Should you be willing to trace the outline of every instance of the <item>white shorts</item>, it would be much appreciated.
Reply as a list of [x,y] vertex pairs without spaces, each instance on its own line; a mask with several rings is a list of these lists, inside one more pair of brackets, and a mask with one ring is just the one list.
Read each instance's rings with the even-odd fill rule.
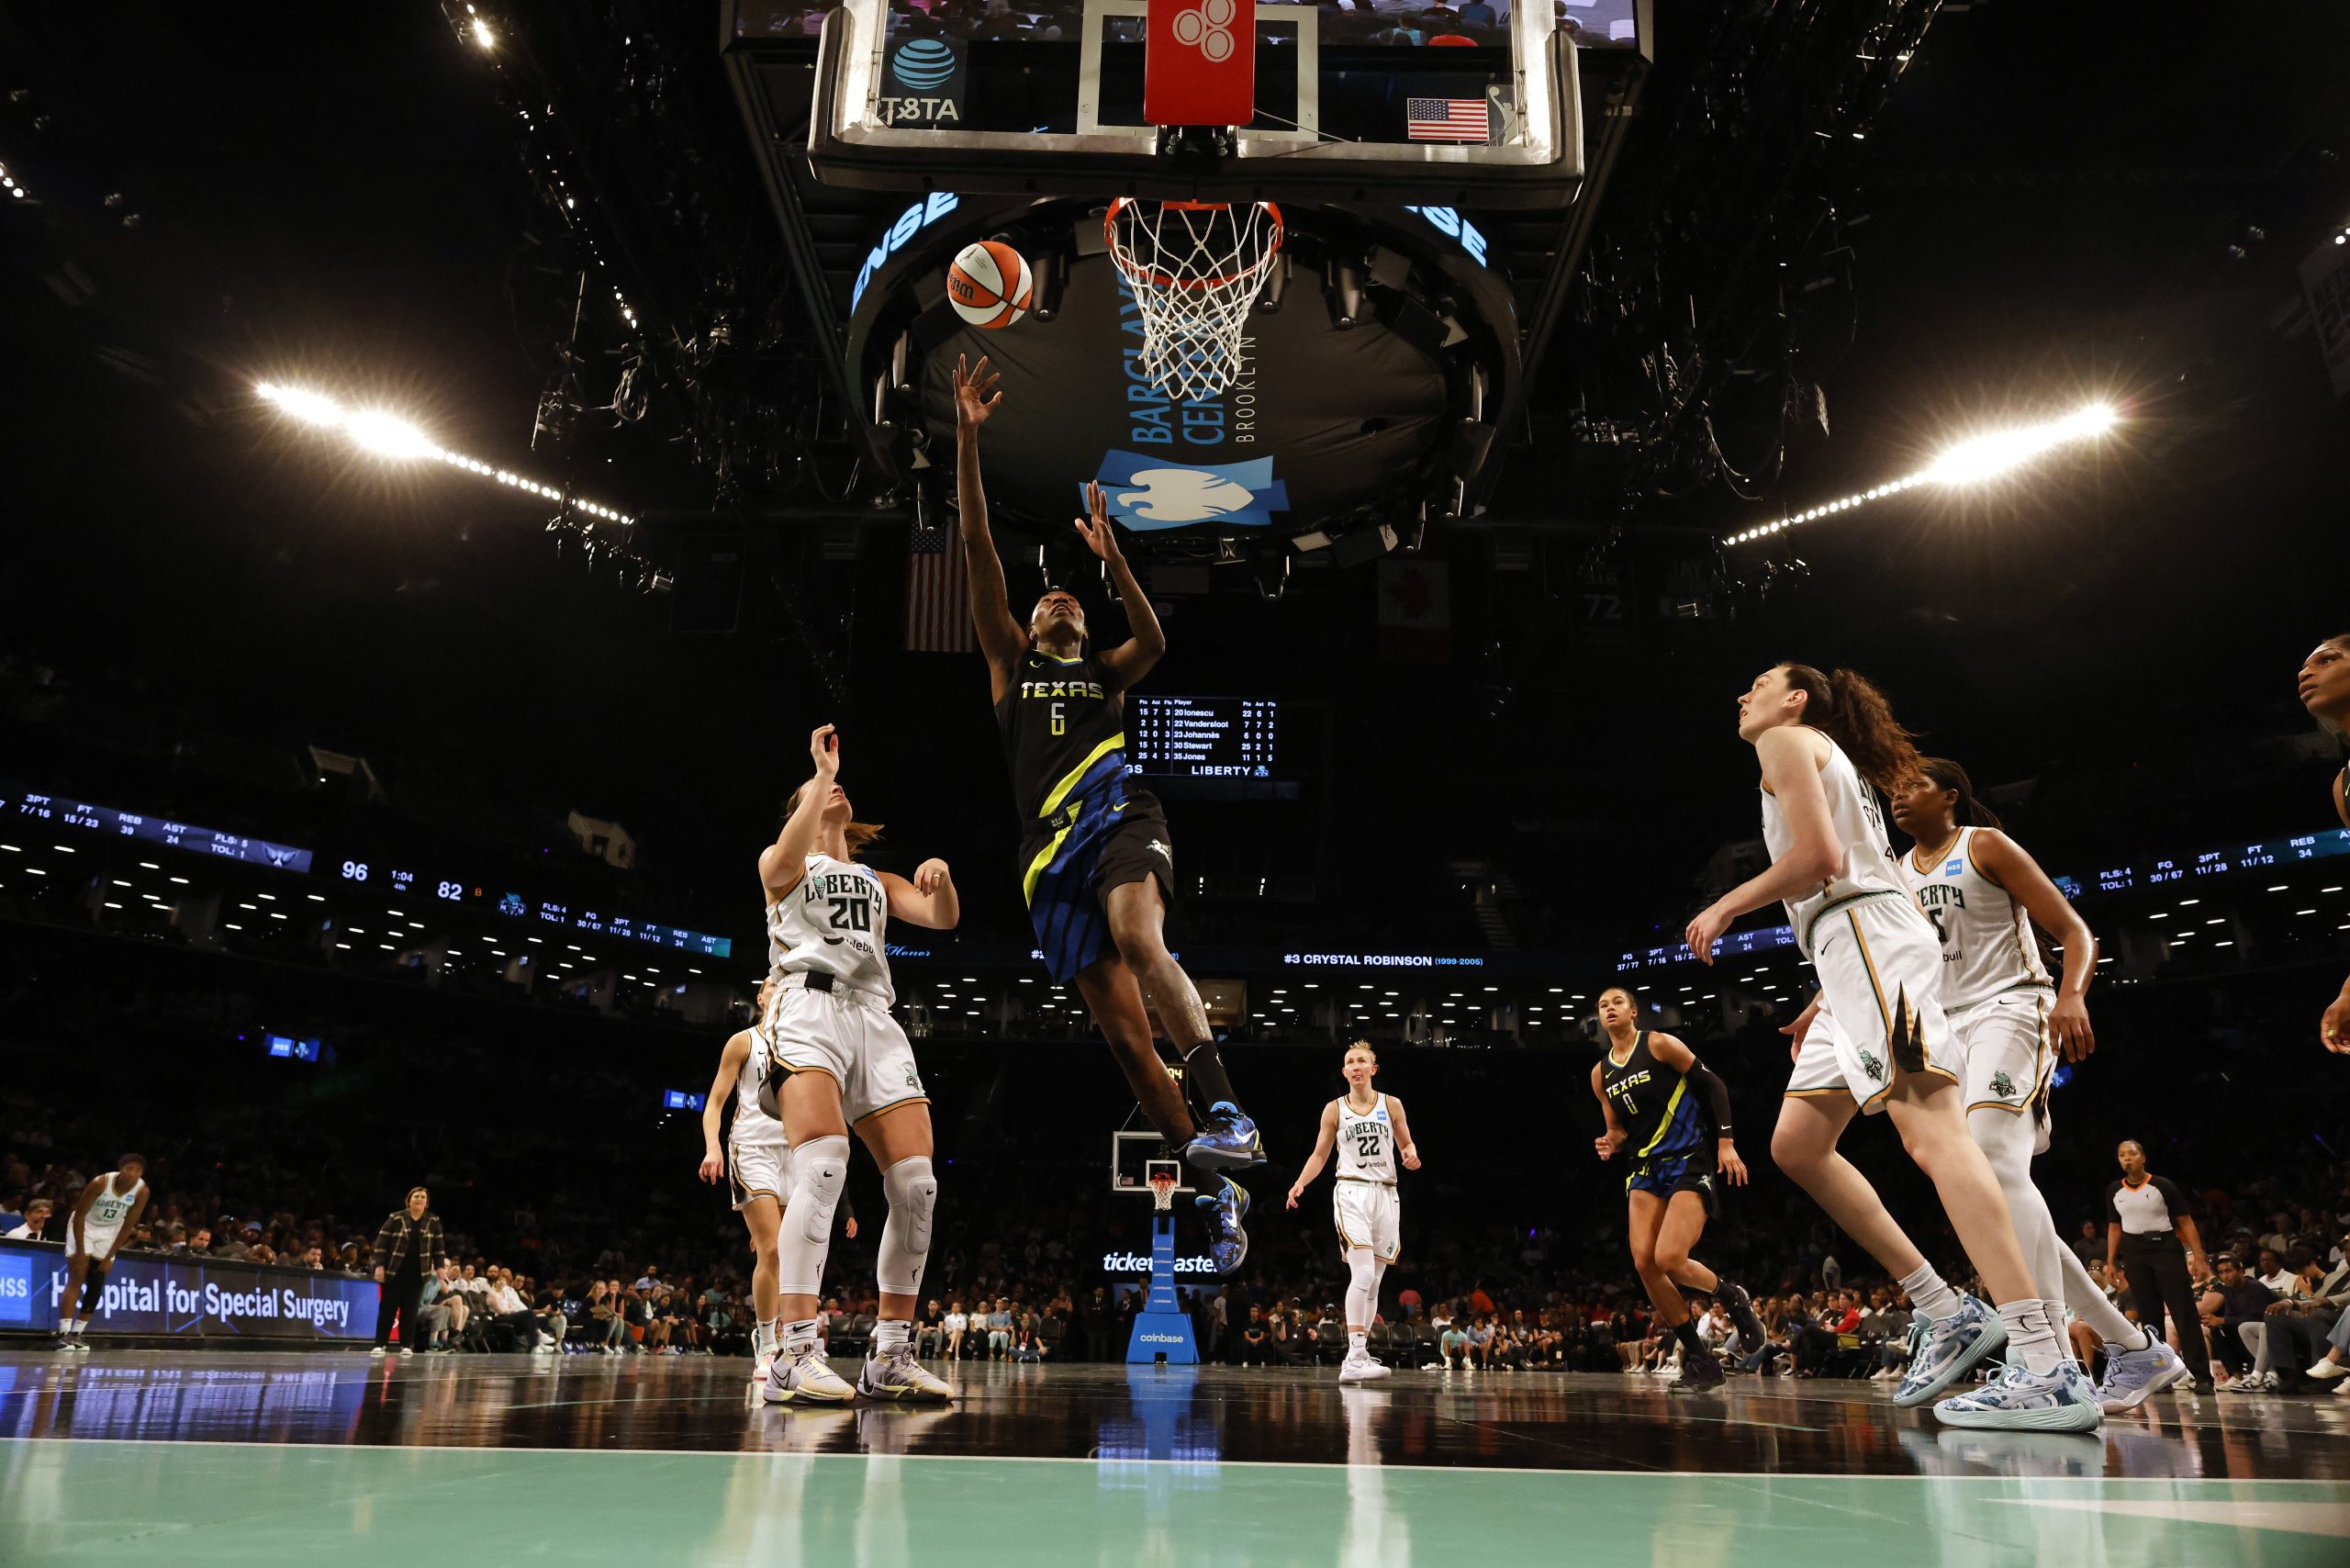
[[791,1073],[820,1070],[834,1078],[840,1090],[844,1115],[852,1126],[894,1105],[927,1102],[910,1044],[897,1022],[877,998],[867,999],[864,993],[793,989],[780,992],[772,1009],[772,1058]]
[[1382,1263],[1393,1263],[1400,1251],[1400,1199],[1395,1187],[1374,1182],[1341,1179],[1334,1184],[1334,1215],[1343,1249],[1369,1249]]
[[1891,894],[1861,899],[1819,916],[1812,927],[1812,958],[1824,995],[1822,1011],[1807,1035],[1786,1092],[1793,1096],[1848,1092],[1866,1114],[1879,1113],[1895,1084],[1897,1063],[1892,1038],[1897,1021],[1905,1019],[1921,1069],[1957,1083],[1963,1080],[1963,1054],[1939,1001],[1942,954],[1932,927],[1908,899]]
[[80,1223],[69,1217],[64,1244],[65,1253],[68,1257],[83,1256],[95,1260],[106,1260],[115,1246],[122,1228],[118,1226],[111,1228],[91,1229],[85,1235]]
[[733,1208],[739,1211],[757,1196],[770,1196],[780,1207],[788,1203],[789,1146],[778,1138],[774,1141],[727,1145],[728,1166]]
[[2052,993],[2035,985],[2000,993],[1949,1014],[1963,1054],[1964,1103],[1969,1114],[1984,1106],[2036,1117],[2035,1153],[2045,1153],[2048,1144],[2047,1092],[2055,1059],[2044,1025]]

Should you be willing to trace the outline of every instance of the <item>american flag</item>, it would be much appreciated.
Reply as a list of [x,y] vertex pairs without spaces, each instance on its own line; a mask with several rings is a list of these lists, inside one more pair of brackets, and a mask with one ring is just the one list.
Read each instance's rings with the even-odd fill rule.
[[1408,140],[1418,141],[1484,142],[1490,140],[1489,110],[1486,99],[1412,98],[1406,104]]
[[918,526],[912,529],[907,597],[905,648],[915,652],[968,653],[976,651],[977,644],[968,602],[963,554],[957,532],[951,528],[925,529]]

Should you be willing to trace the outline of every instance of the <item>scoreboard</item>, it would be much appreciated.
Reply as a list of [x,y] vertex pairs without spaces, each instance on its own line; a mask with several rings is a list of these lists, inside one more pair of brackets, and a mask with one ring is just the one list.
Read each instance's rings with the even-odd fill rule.
[[1126,723],[1130,740],[1129,772],[1144,776],[1267,779],[1276,777],[1278,748],[1277,704],[1273,700],[1228,697],[1130,696],[1126,702]]

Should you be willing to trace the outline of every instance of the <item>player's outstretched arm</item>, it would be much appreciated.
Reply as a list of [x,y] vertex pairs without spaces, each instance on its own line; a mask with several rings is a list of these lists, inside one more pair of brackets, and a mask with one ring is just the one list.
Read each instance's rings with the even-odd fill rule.
[[1793,839],[1786,854],[1759,875],[1723,896],[1690,923],[1684,935],[1698,960],[1711,966],[1715,945],[1731,921],[1756,909],[1813,891],[1842,871],[1842,855],[1819,774],[1823,757],[1814,731],[1781,726],[1766,732],[1755,742],[1765,787],[1776,797]]
[[698,1170],[699,1179],[705,1183],[715,1183],[725,1179],[726,1162],[722,1147],[720,1134],[725,1099],[738,1077],[751,1049],[752,1038],[749,1031],[741,1031],[730,1037],[722,1050],[721,1059],[700,1116],[706,1148]]
[[1606,1125],[1604,1132],[1595,1141],[1595,1153],[1604,1160],[1611,1158],[1629,1138],[1628,1129],[1624,1126],[1614,1104],[1606,1096],[1604,1086],[1604,1070],[1600,1064],[1595,1062],[1591,1078],[1593,1092],[1602,1108]]
[[1076,529],[1094,555],[1107,566],[1129,621],[1129,641],[1105,651],[1100,655],[1115,676],[1122,690],[1134,688],[1167,652],[1165,633],[1147,598],[1124,555],[1106,511],[1106,500],[1099,482],[1089,481],[1086,491],[1090,518],[1076,520]]
[[879,873],[891,916],[928,929],[953,930],[959,921],[959,896],[946,862],[934,857],[921,863],[911,880],[889,872]]
[[976,634],[994,678],[994,698],[1000,701],[1027,644],[1026,633],[1010,610],[1007,587],[1000,557],[991,539],[979,451],[979,431],[1001,402],[1002,394],[995,389],[1001,375],[990,373],[985,356],[968,369],[959,354],[952,376],[957,424],[957,509],[959,538],[964,551],[967,580]]
[[1298,1206],[1299,1198],[1323,1170],[1334,1148],[1337,1127],[1337,1101],[1327,1103],[1322,1115],[1315,1145],[1287,1195],[1286,1206],[1292,1209]]
[[1402,1102],[1390,1093],[1386,1099],[1399,1156],[1405,1169],[1418,1170],[1422,1165],[1416,1144],[1411,1135]]
[[821,820],[841,764],[835,727],[828,723],[812,732],[809,746],[815,769],[809,782],[800,790],[798,806],[786,821],[776,842],[761,853],[759,867],[761,880],[769,903],[781,899],[802,881],[807,857],[814,851],[820,834]]
[[2031,919],[2061,944],[2065,957],[2057,999],[2046,1021],[2049,1035],[2064,1061],[2077,1061],[2094,1052],[2095,1043],[2084,1000],[2097,966],[2097,943],[2088,924],[2026,850],[1997,829],[1978,828],[1972,836],[1971,852],[1978,870],[2021,903]]

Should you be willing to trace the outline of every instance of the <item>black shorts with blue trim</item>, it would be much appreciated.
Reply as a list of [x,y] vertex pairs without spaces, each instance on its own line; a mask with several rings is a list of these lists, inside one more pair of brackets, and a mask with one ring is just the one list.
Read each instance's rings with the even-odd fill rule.
[[1113,888],[1150,878],[1158,879],[1163,898],[1171,905],[1174,898],[1170,833],[1158,798],[1145,790],[1091,793],[1064,810],[1053,830],[1030,834],[1019,852],[1024,891],[1039,948],[1054,983],[1064,984],[1112,950],[1104,902]]
[[1635,1164],[1626,1182],[1626,1192],[1642,1191],[1657,1193],[1669,1204],[1676,1193],[1689,1192],[1698,1193],[1709,1220],[1718,1215],[1718,1157],[1709,1146],[1674,1156],[1652,1156]]

